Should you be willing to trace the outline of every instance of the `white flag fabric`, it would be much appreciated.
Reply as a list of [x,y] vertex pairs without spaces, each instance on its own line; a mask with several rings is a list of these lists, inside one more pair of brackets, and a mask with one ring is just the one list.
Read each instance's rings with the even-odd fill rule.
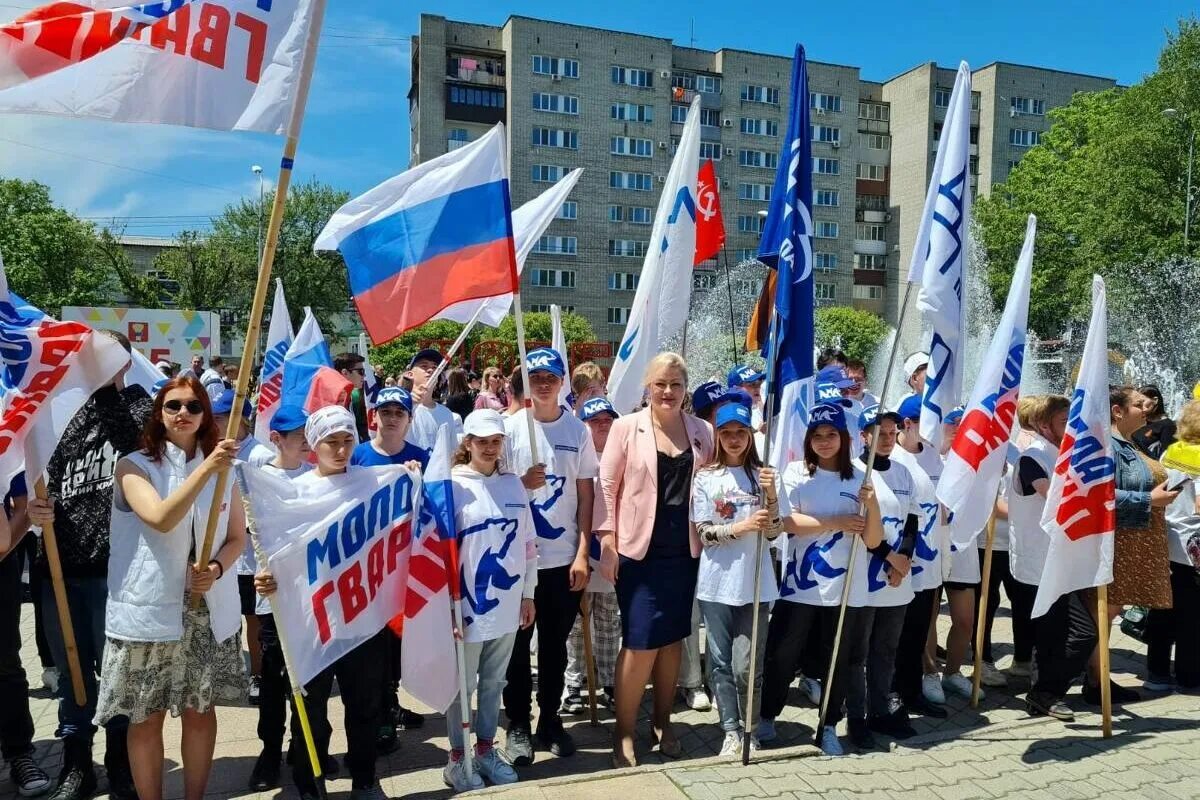
[[264,444],[270,442],[270,422],[281,404],[284,359],[295,337],[281,281],[277,277],[269,328],[260,377],[254,432],[255,439]]
[[1044,615],[1059,597],[1080,589],[1108,584],[1112,581],[1113,546],[1116,523],[1116,476],[1111,437],[1108,378],[1108,339],[1106,289],[1102,278],[1095,274],[1092,289],[1092,313],[1086,342],[1068,416],[1067,428],[1060,447],[1041,522],[1050,542],[1032,613],[1033,618]]
[[625,330],[609,376],[608,387],[610,401],[620,414],[630,413],[640,405],[643,393],[643,374],[648,363],[685,324],[689,311],[696,235],[696,192],[699,164],[699,131],[700,99],[698,95],[692,102],[656,211],[649,246]]
[[959,68],[943,127],[933,171],[910,265],[908,281],[920,285],[917,304],[932,327],[928,366],[920,423],[920,436],[940,450],[943,417],[960,403],[963,383],[964,313],[963,296],[971,220],[970,157],[971,74],[966,61]]
[[1013,433],[1023,371],[1032,265],[1036,232],[1036,216],[1028,216],[1024,243],[1012,279],[1003,314],[984,359],[970,401],[950,450],[937,489],[937,498],[952,515],[951,539],[956,549],[965,549],[986,525],[995,503]]
[[415,500],[421,489],[421,476],[401,465],[356,469],[326,479],[290,481],[244,464],[240,469],[255,528],[278,586],[277,623],[286,634],[294,676],[303,685],[329,665],[379,632],[393,617],[403,612],[413,533]]
[[[518,275],[522,272],[525,261],[546,229],[559,214],[563,204],[583,173],[583,168],[571,171],[546,191],[512,211],[513,233]],[[498,326],[510,310],[513,296],[510,292],[492,297],[460,302],[446,308],[433,318],[468,323],[478,310],[483,309],[477,322],[492,327]]]
[[30,485],[41,476],[67,425],[86,401],[129,363],[129,356],[116,340],[97,333],[82,323],[56,321],[10,292],[0,258],[0,366],[0,489],[6,492],[14,477],[25,470]]
[[552,347],[559,355],[562,360],[566,376],[560,391],[559,404],[565,408],[571,408],[569,400],[572,391],[571,386],[571,369],[568,358],[565,336],[562,325],[561,308],[555,304],[551,304],[550,310],[552,329]]
[[0,112],[36,113],[95,118],[123,122],[157,123],[226,130],[245,130],[283,134],[297,93],[303,52],[318,0],[177,0],[137,3],[126,0],[77,0],[71,3],[52,3],[33,10],[0,27]]
[[369,358],[369,352],[368,339],[365,333],[360,333],[358,338],[359,354],[363,356],[364,380],[364,386],[367,396],[373,398],[379,389],[378,382],[373,367],[370,363]]
[[126,386],[138,384],[144,388],[151,398],[155,397],[161,386],[167,382],[168,378],[145,356],[135,347],[131,351],[131,361],[130,368],[125,375],[124,382]]

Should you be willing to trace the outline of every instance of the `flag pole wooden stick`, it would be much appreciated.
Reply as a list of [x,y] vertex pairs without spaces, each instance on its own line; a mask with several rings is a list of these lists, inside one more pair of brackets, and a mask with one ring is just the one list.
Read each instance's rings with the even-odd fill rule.
[[479,320],[487,304],[482,302],[479,307],[447,351],[442,360],[432,373],[426,384],[429,389],[435,388],[438,380],[449,364],[450,360],[462,346],[470,333]]
[[1097,589],[1097,621],[1098,637],[1099,673],[1102,714],[1102,738],[1113,738],[1112,720],[1112,707],[1110,675],[1109,631],[1111,622],[1108,606],[1107,584],[1101,584]]
[[526,358],[525,328],[521,303],[518,278],[517,288],[513,291],[513,306],[519,358],[523,389],[523,407],[526,413],[531,461],[533,465],[539,464],[539,456],[535,421],[533,416],[532,395]]
[[970,702],[972,708],[978,707],[983,669],[983,652],[986,629],[987,610],[991,579],[991,570],[993,558],[995,533],[997,522],[994,507],[986,528],[985,550],[982,568],[980,597],[977,610],[976,634],[974,645],[974,668],[972,678],[972,692]]
[[[67,664],[76,705],[81,708],[86,707],[87,699],[65,586],[53,523],[46,523],[42,528],[52,589],[67,659]],[[35,482],[34,488],[35,496],[40,500],[50,500],[43,477],[39,476]]]
[[[326,0],[313,0],[312,15],[302,58],[296,90],[296,97],[290,112],[275,194],[263,248],[249,318],[232,409],[224,438],[235,439],[242,423],[241,409],[247,397],[251,372],[251,364],[261,330],[261,324],[290,183],[313,73],[326,4]],[[218,474],[207,521],[204,540],[196,563],[206,565],[211,559],[216,527],[228,480],[228,471]],[[194,594],[191,600],[193,608],[200,603],[202,595]]]
[[588,689],[590,722],[593,726],[598,725],[596,674],[593,658],[593,647],[591,631],[592,607],[585,587],[581,600],[581,619],[586,680]]

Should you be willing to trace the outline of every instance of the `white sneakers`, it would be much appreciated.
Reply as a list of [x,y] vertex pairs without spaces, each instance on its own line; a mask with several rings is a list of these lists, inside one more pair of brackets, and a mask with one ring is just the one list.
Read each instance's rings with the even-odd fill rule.
[[57,694],[59,688],[60,678],[58,670],[54,667],[48,667],[42,670],[41,678],[43,687],[48,690],[51,694]]
[[475,766],[480,776],[488,782],[494,785],[505,785],[514,783],[518,781],[518,775],[516,771],[501,755],[497,748],[493,747],[483,755],[476,755],[474,761]]
[[983,686],[994,687],[1008,687],[1008,680],[1006,676],[996,668],[994,664],[987,662],[982,663],[981,683]]
[[937,705],[944,705],[946,700],[941,679],[937,673],[927,674],[922,677],[922,694],[927,702]]
[[465,760],[470,754],[457,761],[449,760],[443,771],[443,782],[457,793],[482,789],[485,785],[482,778],[477,770],[468,777],[465,768]]
[[703,687],[698,687],[694,688],[682,688],[683,698],[687,707],[695,711],[703,712],[711,710],[712,706],[711,700]]
[[[944,692],[954,694],[967,699],[971,697],[973,688],[972,681],[959,673],[954,673],[943,677],[941,682]],[[980,700],[984,700],[985,694],[981,688],[979,695]]]
[[[719,756],[735,756],[740,755],[742,746],[743,732],[739,731],[729,731],[724,734],[724,738],[721,750]],[[761,748],[758,737],[752,735],[750,742],[750,753],[757,753]]]

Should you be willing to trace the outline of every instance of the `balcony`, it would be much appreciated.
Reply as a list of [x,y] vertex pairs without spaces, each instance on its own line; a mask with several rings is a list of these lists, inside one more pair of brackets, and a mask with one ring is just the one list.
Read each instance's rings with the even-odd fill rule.
[[447,61],[446,79],[449,80],[478,85],[505,87],[505,71],[503,63],[484,59],[461,57],[449,57]]
[[887,211],[880,210],[858,209],[856,212],[856,222],[874,223],[879,224],[890,222],[890,215]]
[[853,246],[853,253],[869,255],[886,255],[888,251],[887,248],[887,242],[882,240],[869,240],[855,239]]

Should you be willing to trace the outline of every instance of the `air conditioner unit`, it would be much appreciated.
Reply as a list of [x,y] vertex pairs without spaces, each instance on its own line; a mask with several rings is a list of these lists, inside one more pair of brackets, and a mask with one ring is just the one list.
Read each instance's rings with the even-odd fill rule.
[[558,74],[553,74],[551,77],[552,82],[559,82],[562,80],[562,76]]
[[732,119],[725,119],[723,122],[723,126],[726,127],[732,127],[733,125]]
[[729,188],[730,184],[728,180],[726,179],[722,179],[721,182],[721,188],[725,188],[725,189]]
[[659,183],[665,183],[666,177],[667,176],[660,175],[656,177]]
[[1010,113],[1010,118],[1014,118],[1016,117],[1018,112],[1015,108],[1010,108],[1009,115]]
[[667,142],[663,141],[659,141],[658,144],[658,148],[661,149],[666,149],[667,146]]
[[817,107],[812,110],[815,115],[820,115],[822,116],[826,114],[826,110],[821,107]]
[[889,213],[885,213],[884,218],[885,223],[890,223],[892,220],[892,215],[889,211]]
[[733,147],[728,147],[726,148],[725,149],[725,155],[729,156],[733,156],[735,152]]
[[837,149],[841,148],[840,147],[840,141],[836,140],[835,140],[831,142],[831,144],[832,148]]
[[660,73],[660,78],[666,79],[670,77],[670,72],[667,70],[661,70]]

